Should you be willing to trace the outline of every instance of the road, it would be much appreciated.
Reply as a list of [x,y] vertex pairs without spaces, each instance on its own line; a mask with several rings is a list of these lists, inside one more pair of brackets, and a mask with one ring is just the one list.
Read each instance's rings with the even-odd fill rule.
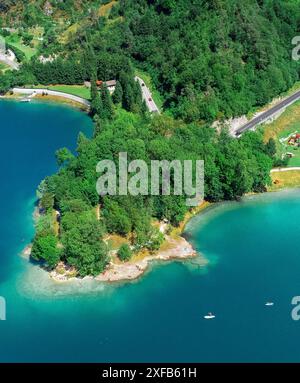
[[31,95],[34,93],[42,95],[46,95],[60,97],[65,98],[78,103],[87,107],[90,107],[90,102],[87,100],[78,96],[72,95],[67,93],[51,90],[46,89],[22,88],[13,88],[13,93],[27,95]]
[[[15,87],[12,92],[25,95],[30,95],[34,93],[39,94],[45,94],[53,96],[65,98],[76,102],[88,107],[90,107],[90,102],[83,98],[77,96],[62,92],[51,90],[40,88],[41,89],[29,88],[23,88]],[[141,78],[135,76],[135,80],[138,81],[141,87],[143,98],[144,99],[148,109],[152,113],[160,113],[159,109],[153,100],[152,95],[150,91]]]
[[295,171],[300,171],[300,167],[288,167],[284,168],[273,168],[271,171],[271,173],[280,172]]
[[156,113],[160,114],[159,108],[157,106],[153,99],[153,97],[149,89],[146,85],[142,79],[136,76],[135,79],[135,80],[139,82],[141,88],[143,100],[144,100],[148,109],[151,113]]
[[19,68],[19,64],[16,62],[11,60],[5,55],[1,53],[0,54],[0,62],[4,63],[5,64],[10,67],[10,68],[14,70],[18,70]]
[[236,130],[235,135],[239,136],[246,131],[255,127],[261,124],[269,119],[274,115],[284,109],[288,106],[292,104],[296,101],[300,99],[300,91],[297,91],[297,92],[290,96],[286,98],[265,112],[262,113],[258,116],[254,118],[250,121],[241,127]]

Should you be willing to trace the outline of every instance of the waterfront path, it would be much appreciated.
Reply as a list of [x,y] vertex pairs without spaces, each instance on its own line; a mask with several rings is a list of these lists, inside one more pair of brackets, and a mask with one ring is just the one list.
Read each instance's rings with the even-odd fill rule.
[[[78,96],[73,95],[68,93],[52,90],[45,88],[27,88],[15,87],[13,89],[13,93],[25,95],[29,95],[36,94],[53,96],[65,98],[78,103],[87,107],[90,108],[91,103],[87,100]],[[141,88],[143,98],[149,111],[152,113],[160,113],[159,109],[153,100],[152,95],[150,91],[141,78],[135,77],[136,81],[138,81]]]
[[33,88],[23,88],[15,87],[17,88],[13,88],[13,93],[25,95],[30,95],[34,94],[41,95],[46,95],[65,98],[78,103],[85,106],[89,108],[91,104],[90,103],[89,101],[81,97],[66,93],[58,91],[51,90],[40,88],[37,89]]

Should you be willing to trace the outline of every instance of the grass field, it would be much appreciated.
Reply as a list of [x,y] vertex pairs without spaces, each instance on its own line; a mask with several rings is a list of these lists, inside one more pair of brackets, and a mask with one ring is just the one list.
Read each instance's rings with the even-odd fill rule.
[[21,40],[20,36],[19,36],[16,34],[12,34],[6,38],[6,42],[12,46],[13,47],[15,47],[21,51],[25,54],[27,60],[29,60],[36,54],[37,50],[38,49],[34,48],[24,45]]
[[35,88],[39,88],[53,90],[62,92],[74,95],[83,98],[87,100],[90,100],[90,89],[85,87],[84,85],[51,85],[47,86],[41,85],[37,85],[39,86],[35,86]]
[[113,6],[117,4],[117,1],[111,1],[111,2],[100,6],[99,10],[98,11],[98,15],[102,17],[106,17],[110,15],[109,14]]
[[272,185],[268,187],[268,191],[276,191],[285,188],[300,187],[300,171],[296,170],[290,170],[292,171],[278,172],[271,173],[272,183]]
[[[83,29],[88,27],[91,21],[87,18],[83,18],[80,22],[77,22],[71,25],[65,30],[62,32],[58,38],[58,40],[61,44],[65,44],[69,42],[71,38],[75,36],[78,31],[78,30]],[[114,0],[106,4],[102,4],[97,11],[97,15],[100,17],[104,17],[108,18],[108,17],[113,6],[117,4],[117,1]]]
[[295,148],[286,144],[280,142],[280,139],[286,138],[290,136],[291,134],[296,132],[300,133],[300,101],[299,101],[287,108],[285,112],[272,123],[268,124],[263,127],[264,131],[264,140],[267,141],[271,138],[274,138],[276,143],[277,151],[280,157],[284,153],[290,152],[294,154],[294,157],[289,160],[288,166],[300,166],[300,148]]

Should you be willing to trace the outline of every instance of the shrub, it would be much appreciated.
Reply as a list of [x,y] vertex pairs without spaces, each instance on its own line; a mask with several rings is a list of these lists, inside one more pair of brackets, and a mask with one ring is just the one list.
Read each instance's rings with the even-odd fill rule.
[[131,259],[132,255],[132,252],[128,244],[122,244],[119,249],[117,254],[118,254],[119,259],[124,262],[125,262]]

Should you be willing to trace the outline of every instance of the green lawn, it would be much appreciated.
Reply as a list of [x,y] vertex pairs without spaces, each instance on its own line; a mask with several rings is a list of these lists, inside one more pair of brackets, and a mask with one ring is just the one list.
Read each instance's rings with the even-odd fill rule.
[[32,56],[33,56],[36,54],[37,50],[38,49],[27,46],[23,44],[20,37],[16,34],[12,34],[6,38],[6,42],[12,46],[15,47],[21,51],[25,54],[27,60],[30,60]]
[[280,142],[281,139],[289,137],[292,133],[300,133],[300,100],[286,109],[286,111],[277,119],[273,123],[265,125],[263,128],[264,130],[264,138],[266,142],[271,137],[275,139],[277,150],[279,156],[288,152],[295,154],[290,160],[289,158],[288,166],[300,166],[300,149],[289,145],[285,142]]
[[300,171],[296,170],[289,170],[291,171],[281,172],[275,172],[271,173],[272,185],[268,187],[268,191],[276,191],[284,188],[299,187],[300,185]]
[[90,100],[90,89],[85,87],[84,85],[51,85],[47,86],[41,85],[37,85],[39,86],[35,86],[35,88],[44,88],[46,89],[58,91],[74,95],[85,99]]
[[288,166],[300,166],[300,148],[289,145],[286,142],[285,144],[280,142],[279,139],[283,139],[288,137],[294,133],[300,133],[300,119],[299,122],[294,123],[288,126],[287,125],[287,129],[281,132],[278,137],[278,142],[279,152],[281,154],[283,154],[287,152],[293,153],[294,155],[295,156],[290,159],[289,158]]

